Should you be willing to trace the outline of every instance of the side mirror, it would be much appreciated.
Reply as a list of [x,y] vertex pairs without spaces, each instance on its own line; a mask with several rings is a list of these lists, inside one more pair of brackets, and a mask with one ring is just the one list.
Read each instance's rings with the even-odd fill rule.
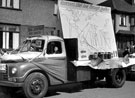
[[43,51],[43,56],[45,56],[47,48],[46,50],[46,47]]

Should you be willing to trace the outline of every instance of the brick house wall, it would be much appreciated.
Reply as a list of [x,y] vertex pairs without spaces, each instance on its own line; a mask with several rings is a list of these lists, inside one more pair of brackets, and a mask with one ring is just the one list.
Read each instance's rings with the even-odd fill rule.
[[54,33],[57,33],[57,31],[61,32],[60,23],[57,16],[55,15],[54,14],[54,7],[55,7],[54,5],[56,4],[56,0],[20,0],[20,9],[1,8],[0,6],[0,24],[3,23],[1,24],[8,25],[6,24],[15,25],[19,25],[20,29],[19,36],[19,44],[21,44],[23,40],[27,37],[27,27],[30,26],[44,25],[46,27],[50,27],[50,29],[55,28]]

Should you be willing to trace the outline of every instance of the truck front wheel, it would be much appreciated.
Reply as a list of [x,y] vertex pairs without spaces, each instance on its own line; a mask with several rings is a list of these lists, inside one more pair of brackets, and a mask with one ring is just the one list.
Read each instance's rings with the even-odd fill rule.
[[23,89],[24,93],[27,98],[43,98],[47,92],[48,88],[48,81],[46,77],[46,76],[41,73],[37,72],[33,72],[35,73],[30,74],[26,79],[24,83]]
[[125,70],[121,69],[114,69],[110,71],[112,72],[106,77],[106,80],[107,84],[108,84],[114,87],[119,88],[117,87],[122,87],[124,84],[126,80],[126,74]]

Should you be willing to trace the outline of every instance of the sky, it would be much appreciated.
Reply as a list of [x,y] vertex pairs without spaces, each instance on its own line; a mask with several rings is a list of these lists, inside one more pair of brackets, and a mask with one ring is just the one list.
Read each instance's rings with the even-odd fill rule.
[[100,3],[104,1],[107,1],[105,0],[86,0],[84,1],[89,1],[91,3],[96,4]]

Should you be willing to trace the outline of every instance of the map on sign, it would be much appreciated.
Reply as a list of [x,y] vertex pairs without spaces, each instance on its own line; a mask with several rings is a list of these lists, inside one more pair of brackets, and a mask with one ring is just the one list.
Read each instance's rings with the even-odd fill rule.
[[117,51],[114,34],[112,22],[111,15],[111,9],[107,7],[104,7],[87,4],[80,3],[74,2],[67,2],[61,1],[63,2],[59,2],[59,9],[62,26],[63,34],[64,38],[78,38],[78,44],[79,42],[78,49],[79,47],[79,52],[81,55],[81,51],[86,51],[86,54],[88,54],[96,52],[112,52]]

